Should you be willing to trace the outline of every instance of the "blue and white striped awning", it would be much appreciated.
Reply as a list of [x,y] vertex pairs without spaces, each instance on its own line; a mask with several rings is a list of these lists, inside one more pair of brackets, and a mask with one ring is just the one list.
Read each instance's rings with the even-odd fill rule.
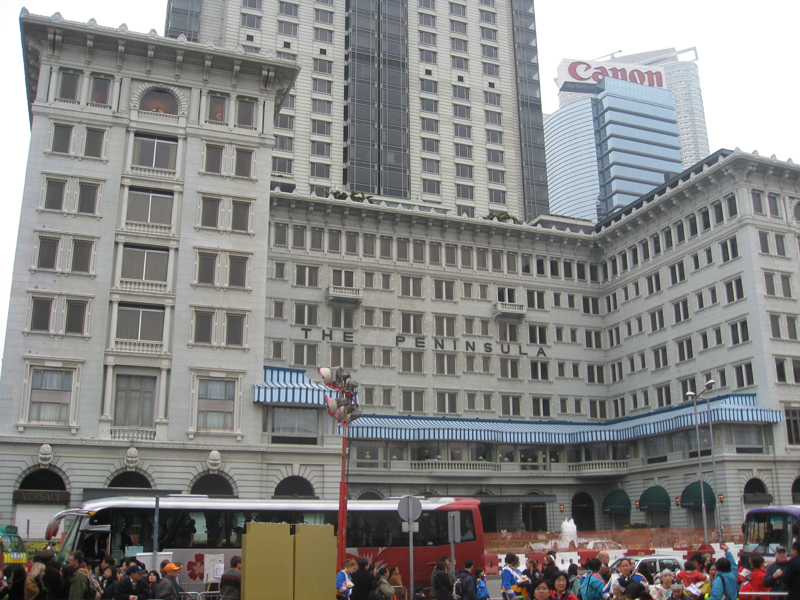
[[[484,442],[530,444],[576,444],[599,441],[623,441],[695,426],[694,408],[692,403],[604,423],[572,423],[560,421],[524,421],[365,415],[351,425],[349,436],[360,439],[478,441]],[[755,394],[721,396],[711,400],[712,422],[780,423],[783,418],[781,411],[757,407]],[[698,423],[703,424],[708,422],[706,402],[702,398],[698,406]]]
[[279,403],[300,404],[320,406],[325,406],[324,395],[331,391],[325,386],[313,381],[306,376],[304,370],[298,369],[264,366],[264,384],[254,384],[254,402],[261,403]]

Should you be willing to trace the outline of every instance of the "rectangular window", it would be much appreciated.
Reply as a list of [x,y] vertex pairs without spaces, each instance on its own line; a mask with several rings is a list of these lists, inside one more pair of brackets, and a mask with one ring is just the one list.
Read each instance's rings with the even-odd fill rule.
[[333,24],[334,20],[334,13],[326,10],[315,9],[315,22],[325,24]]
[[147,341],[163,341],[164,310],[121,305],[118,309],[118,317],[116,337],[120,339]]
[[420,49],[419,53],[420,59],[419,57],[420,62],[430,64],[437,64],[437,52],[431,50],[425,49]]
[[450,29],[451,33],[462,35],[467,35],[467,24],[463,22],[459,21],[451,20],[450,23]]
[[69,153],[70,149],[73,127],[70,125],[57,125],[54,126],[52,147],[51,148],[52,152],[61,153]]
[[121,278],[133,280],[166,282],[169,253],[167,251],[127,246],[123,246],[123,258],[122,263]]
[[176,139],[141,135],[136,134],[134,138],[134,142],[133,157],[132,161],[133,165],[164,170],[174,171],[176,163],[178,143]]
[[84,156],[91,157],[100,158],[102,155],[105,132],[104,130],[94,129],[90,129],[86,128],[86,135],[84,151]]
[[48,369],[34,369],[33,373],[30,398],[29,415],[29,421],[44,421],[65,423],[69,421],[69,412],[72,388],[73,372]]
[[453,69],[462,70],[469,70],[469,59],[459,56],[451,56],[451,65]]
[[92,81],[92,90],[90,99],[90,103],[104,106],[108,106],[110,103],[110,86],[111,82],[110,79],[99,77],[94,77]]
[[333,43],[333,32],[326,29],[316,28],[314,29],[315,41],[325,43]]
[[200,379],[198,387],[198,428],[203,429],[229,430],[233,429],[233,419],[236,381],[230,380],[222,380]]
[[249,150],[245,150],[237,148],[235,151],[235,175],[239,177],[251,177],[253,155],[253,151]]
[[521,397],[514,395],[507,395],[501,395],[501,416],[521,416]]
[[407,412],[416,412],[420,413],[424,412],[424,392],[421,390],[402,390],[402,411]]
[[32,302],[30,327],[30,331],[38,331],[49,332],[50,328],[52,309],[54,300],[51,298],[34,298]]
[[318,73],[327,74],[331,75],[333,68],[333,62],[327,60],[315,58],[313,60],[313,72]]

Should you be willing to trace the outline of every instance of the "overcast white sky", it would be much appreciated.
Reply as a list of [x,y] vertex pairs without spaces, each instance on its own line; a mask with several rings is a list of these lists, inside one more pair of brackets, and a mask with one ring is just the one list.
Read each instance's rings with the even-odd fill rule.
[[[700,76],[711,150],[737,147],[786,160],[790,156],[800,163],[800,112],[797,107],[800,89],[796,27],[800,20],[800,2],[781,0],[742,1],[700,0],[538,0],[536,7],[544,113],[557,109],[556,68],[562,58],[592,59],[620,50],[626,54],[669,47],[698,49]],[[6,212],[0,223],[0,256],[6,257],[0,264],[0,345],[4,342],[7,309],[29,135],[18,17],[23,5],[15,0],[0,0],[0,53],[6,60],[7,109],[2,131],[5,142],[0,147],[0,164],[5,165]],[[138,0],[131,4],[112,0],[98,3],[85,0],[29,0],[25,5],[31,13],[49,15],[59,10],[66,20],[85,22],[94,17],[100,25],[116,27],[125,22],[131,30],[147,32],[152,28],[163,34],[166,0]]]

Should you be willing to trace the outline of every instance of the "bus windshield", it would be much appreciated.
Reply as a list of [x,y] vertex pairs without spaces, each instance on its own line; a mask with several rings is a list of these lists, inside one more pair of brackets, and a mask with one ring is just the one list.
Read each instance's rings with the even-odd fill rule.
[[25,545],[24,543],[18,534],[15,527],[11,526],[14,528],[8,527],[0,527],[0,545],[3,553],[22,553],[26,552]]
[[773,556],[776,548],[781,546],[787,549],[791,547],[792,539],[792,531],[795,519],[794,515],[784,512],[757,512],[751,511],[747,515],[744,527],[745,538],[743,552],[758,552],[766,556]]

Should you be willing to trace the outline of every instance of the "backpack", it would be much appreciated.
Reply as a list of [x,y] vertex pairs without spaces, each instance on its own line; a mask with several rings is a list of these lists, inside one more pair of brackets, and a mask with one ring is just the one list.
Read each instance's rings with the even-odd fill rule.
[[452,596],[453,600],[462,600],[465,594],[462,578],[457,578],[454,582]]
[[87,588],[84,595],[85,600],[101,600],[103,592],[95,578],[88,571],[84,571],[86,574],[88,582]]

